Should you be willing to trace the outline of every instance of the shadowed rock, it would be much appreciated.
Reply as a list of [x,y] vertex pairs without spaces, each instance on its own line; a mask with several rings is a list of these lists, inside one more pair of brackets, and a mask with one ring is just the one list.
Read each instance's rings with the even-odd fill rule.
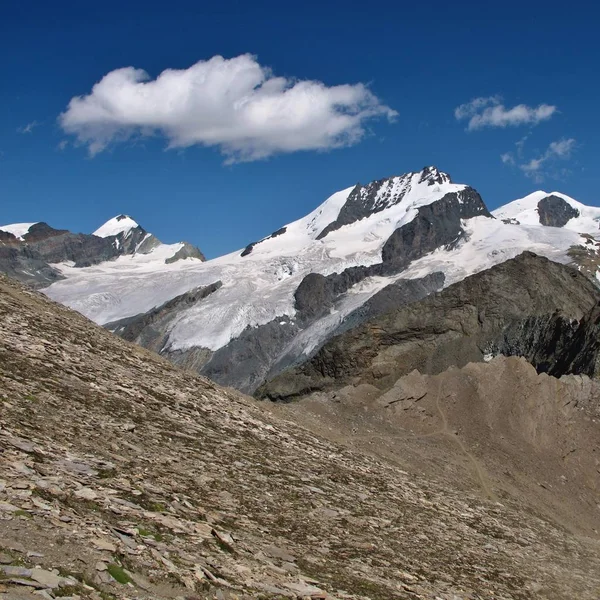
[[539,221],[542,225],[556,227],[562,227],[568,223],[568,221],[579,216],[579,211],[573,207],[563,199],[557,196],[551,195],[539,201],[537,206],[539,217]]
[[[383,389],[402,375],[416,369],[425,373],[437,373],[451,366],[461,366],[474,361],[482,361],[485,355],[499,349],[503,339],[510,340],[501,346],[507,352],[511,347],[529,357],[540,353],[558,365],[560,354],[554,354],[557,342],[550,333],[535,338],[536,326],[524,326],[528,319],[551,321],[558,308],[565,319],[580,320],[588,314],[600,299],[600,292],[585,276],[573,269],[527,252],[518,257],[467,278],[434,295],[371,320],[331,340],[308,362],[297,368],[286,371],[258,390],[257,396],[277,400],[288,400],[313,390],[337,387],[356,380],[374,383]],[[590,352],[565,372],[590,373],[596,356]],[[559,338],[564,349],[576,347],[567,334]],[[535,335],[530,342],[524,341],[531,334]],[[552,332],[552,322],[545,331]],[[521,335],[522,343],[514,342]],[[545,371],[554,368],[545,364]]]

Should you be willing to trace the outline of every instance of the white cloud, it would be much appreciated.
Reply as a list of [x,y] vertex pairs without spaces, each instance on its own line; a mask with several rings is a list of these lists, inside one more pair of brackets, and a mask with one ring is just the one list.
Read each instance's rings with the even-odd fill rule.
[[24,134],[28,134],[33,132],[33,129],[39,125],[39,123],[35,120],[31,122],[22,127],[18,128],[17,127],[17,132]]
[[504,106],[499,95],[489,97],[479,97],[457,107],[454,112],[456,120],[468,120],[467,130],[475,130],[490,127],[501,127],[525,125],[533,126],[552,117],[557,110],[557,106],[542,104],[536,107],[531,107],[521,104],[508,109]]
[[369,120],[382,117],[393,120],[397,113],[385,105],[363,84],[328,86],[318,81],[298,80],[275,76],[269,69],[260,65],[254,56],[248,54],[229,59],[217,56],[182,70],[166,69],[154,80],[144,70],[128,67],[111,71],[92,87],[91,94],[72,98],[65,112],[58,118],[64,131],[75,136],[79,143],[87,145],[91,155],[103,151],[109,144],[126,140],[133,136],[163,135],[168,140],[168,148],[185,148],[193,145],[216,146],[228,157],[228,162],[256,160],[276,154],[305,150],[323,150],[355,144],[366,134],[365,125]]
[[554,166],[558,160],[565,160],[569,159],[577,144],[574,138],[563,139],[550,143],[546,151],[536,158],[532,158],[526,162],[517,165],[514,155],[509,152],[501,155],[501,159],[504,164],[515,165],[528,177],[539,183],[547,177],[557,178],[557,175],[565,175],[566,170],[563,168],[558,169]]
[[568,139],[564,139],[550,143],[547,153],[551,156],[556,156],[562,158],[569,158],[576,144],[576,140],[572,138]]

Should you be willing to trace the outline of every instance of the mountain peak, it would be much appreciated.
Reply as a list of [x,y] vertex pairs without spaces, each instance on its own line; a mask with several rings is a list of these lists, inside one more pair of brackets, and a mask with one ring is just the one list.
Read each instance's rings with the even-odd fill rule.
[[421,176],[418,183],[422,183],[426,182],[430,185],[452,183],[450,175],[446,173],[441,171],[436,167],[432,165],[424,167],[421,172]]
[[92,234],[98,237],[104,237],[115,236],[123,233],[127,233],[133,229],[139,227],[138,223],[129,216],[124,214],[119,214],[105,223]]

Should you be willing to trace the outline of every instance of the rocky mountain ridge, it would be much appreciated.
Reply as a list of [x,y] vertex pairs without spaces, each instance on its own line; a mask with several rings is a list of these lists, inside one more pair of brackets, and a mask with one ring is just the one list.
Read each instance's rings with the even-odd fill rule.
[[416,369],[421,373],[436,374],[452,366],[462,367],[470,362],[482,362],[497,354],[524,356],[541,372],[548,372],[558,377],[569,373],[596,376],[599,333],[597,312],[600,301],[600,290],[577,270],[529,253],[524,254],[467,278],[421,300],[379,315],[331,339],[308,361],[295,368],[288,369],[258,389],[258,396],[277,400],[289,400],[315,391],[341,387],[350,383],[367,382],[384,390],[392,386],[398,378]]
[[[126,215],[119,215],[105,224],[93,234],[75,234],[65,230],[54,229],[44,222],[0,226],[0,271],[38,288],[46,287],[52,283],[65,277],[60,270],[60,263],[72,263],[74,268],[83,268],[113,260],[121,256],[128,256],[149,254],[162,244],[156,237],[146,231]],[[205,260],[201,252],[189,244],[185,243],[173,251],[173,255],[169,260],[191,257]]]

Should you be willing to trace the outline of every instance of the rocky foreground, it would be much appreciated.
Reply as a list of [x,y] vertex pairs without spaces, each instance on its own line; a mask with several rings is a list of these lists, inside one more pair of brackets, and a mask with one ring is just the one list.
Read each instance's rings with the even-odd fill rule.
[[0,279],[0,598],[205,598],[457,599],[598,598],[600,594],[600,552],[596,537],[577,534],[512,497],[453,485],[450,479],[403,465],[401,456],[392,461],[364,449],[338,445],[295,423],[293,411],[274,416],[272,407],[182,371],[157,356],[117,338],[73,312],[5,278]]

